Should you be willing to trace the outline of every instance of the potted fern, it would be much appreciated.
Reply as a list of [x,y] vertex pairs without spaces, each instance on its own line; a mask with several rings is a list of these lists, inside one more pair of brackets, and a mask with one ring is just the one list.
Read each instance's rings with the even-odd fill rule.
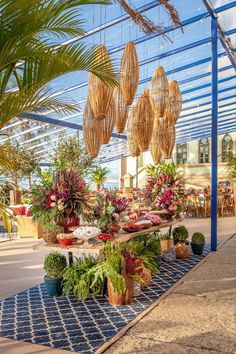
[[45,257],[44,264],[44,268],[46,272],[46,274],[44,278],[44,282],[49,296],[60,296],[62,293],[62,281],[63,279],[62,274],[67,265],[67,262],[66,257],[58,252],[51,252],[50,254]]
[[203,251],[204,251],[205,239],[204,235],[202,233],[198,232],[197,232],[192,235],[192,239],[191,246],[193,254],[198,255],[202,255]]

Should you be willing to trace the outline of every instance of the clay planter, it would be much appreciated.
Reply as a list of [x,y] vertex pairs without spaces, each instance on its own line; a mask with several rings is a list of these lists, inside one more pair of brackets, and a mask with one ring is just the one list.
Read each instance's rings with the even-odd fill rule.
[[188,258],[189,254],[190,254],[190,250],[188,246],[184,243],[178,243],[175,247],[176,257],[182,259]]
[[164,252],[169,250],[172,249],[172,241],[170,240],[160,240],[161,252],[161,253],[165,253]]
[[145,268],[144,267],[143,272],[140,276],[142,281],[141,284],[141,288],[142,290],[147,286],[150,284],[152,277],[151,271]]
[[55,244],[59,243],[58,242],[57,237],[58,232],[43,232],[43,236],[42,236],[45,242],[50,245]]
[[204,245],[206,244],[202,243],[204,244],[195,244],[191,242],[191,246],[193,254],[198,255],[202,255],[204,250]]
[[133,280],[129,278],[126,276],[124,276],[126,284],[126,291],[122,294],[118,294],[116,290],[114,288],[109,278],[107,282],[108,290],[108,299],[110,304],[114,306],[118,306],[130,304],[133,298]]

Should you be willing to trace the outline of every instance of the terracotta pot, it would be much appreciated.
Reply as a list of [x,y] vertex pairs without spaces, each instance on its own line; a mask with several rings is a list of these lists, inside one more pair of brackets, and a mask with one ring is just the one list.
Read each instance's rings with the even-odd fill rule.
[[182,259],[184,259],[188,257],[190,253],[190,250],[188,246],[184,243],[178,243],[175,247],[176,257]]
[[133,298],[133,280],[129,278],[126,276],[124,276],[126,284],[126,291],[122,294],[118,294],[116,290],[114,288],[109,278],[107,284],[108,288],[108,299],[110,304],[114,306],[118,306],[130,304]]
[[71,213],[67,215],[63,220],[58,222],[58,225],[64,228],[63,234],[64,233],[70,233],[73,232],[69,230],[70,228],[75,227],[80,225],[80,218],[76,215],[73,213]]
[[172,240],[160,240],[161,252],[161,253],[165,253],[163,252],[170,250],[172,247]]
[[141,276],[142,283],[141,281],[141,287],[142,291],[146,286],[148,286],[151,281],[152,277],[152,275],[151,271],[145,268],[144,267],[143,273],[139,276]]
[[56,244],[58,243],[57,236],[58,232],[43,232],[43,235],[42,236],[45,242],[50,245],[51,244]]

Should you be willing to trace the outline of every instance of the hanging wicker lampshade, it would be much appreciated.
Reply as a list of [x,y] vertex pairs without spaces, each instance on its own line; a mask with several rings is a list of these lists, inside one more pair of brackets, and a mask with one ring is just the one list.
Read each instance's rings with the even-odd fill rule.
[[179,86],[176,80],[174,80],[169,82],[169,106],[174,120],[176,123],[178,119],[181,112],[182,106],[182,97]]
[[132,42],[128,42],[125,46],[121,62],[120,73],[120,85],[124,98],[126,105],[131,105],[135,96],[139,81],[139,67],[138,58],[135,46],[136,45]]
[[114,128],[115,127],[116,119],[116,111],[115,100],[116,99],[112,98],[109,109],[107,115],[105,119],[101,121],[101,127],[102,125],[101,132],[101,144],[108,144]]
[[152,157],[155,164],[159,164],[161,161],[162,153],[160,145],[160,135],[159,137],[160,132],[159,127],[160,123],[159,119],[155,119],[153,129],[152,137],[150,147]]
[[151,141],[155,116],[152,107],[150,100],[149,90],[145,89],[139,98],[138,102],[134,108],[133,117],[134,138],[136,138],[139,148],[141,152],[148,150]]
[[128,107],[125,102],[124,97],[121,90],[120,86],[116,88],[114,94],[116,105],[116,124],[115,126],[118,133],[123,133],[128,117]]
[[163,155],[163,156],[165,159],[169,159],[171,157],[175,143],[176,133],[175,125],[173,124],[168,124],[168,122],[165,118],[165,117],[160,120],[160,125],[159,129],[160,133],[159,132],[160,140],[160,145]]
[[87,102],[84,109],[83,126],[83,134],[86,148],[88,153],[90,157],[94,158],[98,156],[101,144],[101,124],[102,122],[95,119],[94,116],[90,103],[89,99],[87,99]]
[[151,101],[156,118],[157,117],[163,117],[166,106],[168,102],[168,98],[169,88],[168,81],[165,74],[164,68],[161,66],[157,68],[156,68],[152,77],[150,93]]
[[127,140],[131,156],[134,157],[138,157],[140,154],[140,149],[137,142],[136,133],[136,127],[134,123],[134,113],[135,107],[133,107],[131,111],[129,113],[126,129],[127,133]]
[[139,147],[137,143],[137,141],[132,133],[133,132],[127,132],[127,139],[130,152],[130,155],[133,157],[138,157],[140,155],[140,151]]
[[[105,85],[98,77],[91,73],[90,72],[88,80],[88,90],[90,103],[95,117],[98,120],[106,119],[105,118],[108,111],[113,94],[114,88]],[[105,46],[101,44],[97,49],[100,53],[99,60],[100,62],[111,63],[110,65],[112,66],[109,55]]]

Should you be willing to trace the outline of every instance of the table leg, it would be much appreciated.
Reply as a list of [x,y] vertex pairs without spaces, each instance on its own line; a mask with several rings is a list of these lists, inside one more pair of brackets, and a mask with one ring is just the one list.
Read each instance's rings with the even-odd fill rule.
[[170,226],[169,229],[169,237],[171,237],[172,230],[172,226]]
[[73,253],[72,252],[68,252],[69,264],[70,266],[73,265]]

